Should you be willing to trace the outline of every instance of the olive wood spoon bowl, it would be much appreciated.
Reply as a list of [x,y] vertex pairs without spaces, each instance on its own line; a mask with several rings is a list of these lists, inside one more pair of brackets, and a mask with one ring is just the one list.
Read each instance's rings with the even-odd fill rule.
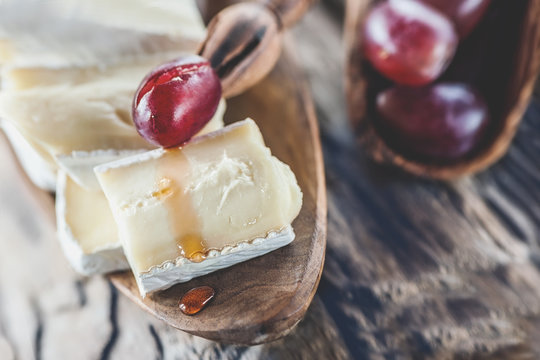
[[388,81],[384,80],[363,57],[361,50],[362,44],[361,27],[368,11],[377,0],[347,0],[346,5],[345,40],[347,51],[347,65],[346,88],[350,119],[358,138],[369,155],[378,162],[391,164],[417,175],[441,179],[450,179],[480,171],[494,163],[506,153],[529,101],[540,66],[540,0],[507,1],[503,0],[493,0],[484,17],[470,36],[461,43],[455,58],[449,68],[442,76],[441,81],[458,81],[471,84],[477,88],[486,100],[489,108],[491,120],[483,141],[477,150],[455,162],[447,163],[423,162],[400,153],[390,147],[376,127],[377,118],[374,106],[376,94],[390,86]]
[[[174,327],[199,336],[222,342],[251,345],[275,340],[287,334],[303,317],[315,293],[323,267],[326,242],[326,197],[322,155],[316,118],[312,102],[302,77],[289,55],[290,51],[285,51],[274,70],[256,86],[229,101],[226,116],[226,122],[252,117],[256,120],[267,143],[274,155],[292,167],[303,193],[303,204],[300,214],[292,224],[297,237],[290,245],[263,256],[210,274],[150,295],[143,299],[140,295],[134,278],[130,271],[108,275],[112,282],[119,290],[144,309]],[[234,52],[241,49],[253,34],[251,29],[261,13],[260,7],[246,4],[246,8],[253,12],[240,13],[241,19],[234,22],[227,21],[229,14],[238,14],[235,9],[223,12],[215,19],[203,52],[216,61],[217,69],[228,66],[227,60],[235,57]],[[244,57],[225,74],[223,86],[226,92],[232,82],[242,82],[242,86],[232,86],[237,91],[244,90],[262,77],[260,73],[253,77],[249,66],[254,66],[264,73],[274,64],[264,63],[266,50],[277,51],[278,45],[265,35],[251,53]],[[193,316],[184,315],[179,308],[180,299],[190,289],[206,285],[215,289],[215,296],[201,312]],[[222,38],[223,45],[213,38],[221,23],[230,24],[230,35]],[[281,48],[281,36],[275,23],[266,34],[279,37],[279,48]],[[281,21],[290,23],[286,15]],[[214,52],[208,49],[226,49]],[[247,34],[240,30],[250,29]]]

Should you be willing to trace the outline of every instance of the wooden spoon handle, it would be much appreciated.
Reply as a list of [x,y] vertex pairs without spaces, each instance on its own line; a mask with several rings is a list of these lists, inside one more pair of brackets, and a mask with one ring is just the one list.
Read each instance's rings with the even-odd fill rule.
[[263,78],[274,66],[281,52],[283,30],[296,22],[315,0],[264,0],[260,3],[241,3],[230,6],[219,12],[212,20],[208,26],[208,33],[199,50],[199,54],[208,59],[220,78],[222,83],[224,97],[230,97],[241,93]]

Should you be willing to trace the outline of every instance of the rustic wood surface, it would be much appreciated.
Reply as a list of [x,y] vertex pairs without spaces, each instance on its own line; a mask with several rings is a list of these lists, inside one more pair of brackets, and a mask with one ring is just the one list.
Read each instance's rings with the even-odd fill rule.
[[[142,299],[133,275],[129,272],[118,273],[110,276],[114,285],[143,308],[174,327],[205,338],[229,343],[250,345],[272,341],[287,334],[303,317],[313,297],[321,275],[324,259],[326,239],[326,196],[320,140],[313,105],[307,91],[305,80],[299,73],[298,68],[287,54],[292,53],[289,48],[269,76],[243,94],[228,101],[225,119],[227,123],[250,117],[255,119],[272,153],[291,167],[303,192],[303,204],[299,215],[292,224],[296,235],[294,242],[265,256],[216,272],[150,295]],[[190,289],[205,285],[211,286],[217,292],[211,304],[197,316],[185,316],[178,307],[179,299]],[[283,127],[275,125],[278,118]]]
[[463,358],[540,359],[540,180],[540,87],[536,92],[507,154],[487,172],[452,182],[422,180],[370,162],[355,141],[348,119],[343,88],[344,50],[341,41],[343,3],[339,0],[328,0],[311,11],[294,30],[298,52],[307,74],[317,109],[325,158],[328,201],[328,241],[325,267],[317,294],[303,321],[286,337],[274,343],[249,347],[223,345],[179,332],[146,314],[120,294],[101,277],[83,279],[75,276],[63,259],[56,241],[51,216],[40,209],[44,194],[31,187],[19,173],[5,145],[1,148],[0,231],[0,360],[15,354],[17,359],[259,359],[376,359]]

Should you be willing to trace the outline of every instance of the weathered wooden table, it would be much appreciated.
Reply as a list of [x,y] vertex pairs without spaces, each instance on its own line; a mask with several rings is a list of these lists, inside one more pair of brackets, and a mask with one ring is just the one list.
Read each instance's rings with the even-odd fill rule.
[[317,5],[294,30],[299,58],[306,72],[317,107],[325,156],[328,191],[328,245],[325,267],[319,289],[306,317],[288,337],[270,344],[248,347],[218,344],[177,331],[150,317],[121,295],[102,277],[78,278],[69,268],[56,242],[53,214],[39,210],[39,205],[50,200],[47,195],[26,184],[4,141],[0,150],[0,359],[217,359],[292,358],[315,359],[375,359],[481,357],[533,359],[540,357],[540,91],[532,102],[512,147],[500,162],[484,173],[449,183],[422,180],[370,163],[356,144],[348,124],[343,89],[343,49],[341,39],[341,1],[336,0]]

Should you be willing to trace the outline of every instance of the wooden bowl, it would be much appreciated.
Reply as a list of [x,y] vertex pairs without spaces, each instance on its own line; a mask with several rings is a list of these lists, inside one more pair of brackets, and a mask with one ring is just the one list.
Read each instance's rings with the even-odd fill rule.
[[345,38],[347,53],[347,65],[346,88],[350,118],[358,138],[372,158],[378,162],[392,164],[417,175],[441,179],[449,179],[481,171],[495,162],[506,153],[529,101],[540,66],[540,0],[525,0],[519,1],[493,0],[484,17],[472,34],[461,42],[454,60],[439,80],[465,82],[476,87],[487,101],[490,112],[491,122],[482,142],[476,151],[452,163],[439,163],[422,161],[400,153],[390,147],[376,127],[375,96],[393,84],[384,78],[363,58],[362,49],[361,27],[368,11],[377,0],[347,0],[346,7]]

